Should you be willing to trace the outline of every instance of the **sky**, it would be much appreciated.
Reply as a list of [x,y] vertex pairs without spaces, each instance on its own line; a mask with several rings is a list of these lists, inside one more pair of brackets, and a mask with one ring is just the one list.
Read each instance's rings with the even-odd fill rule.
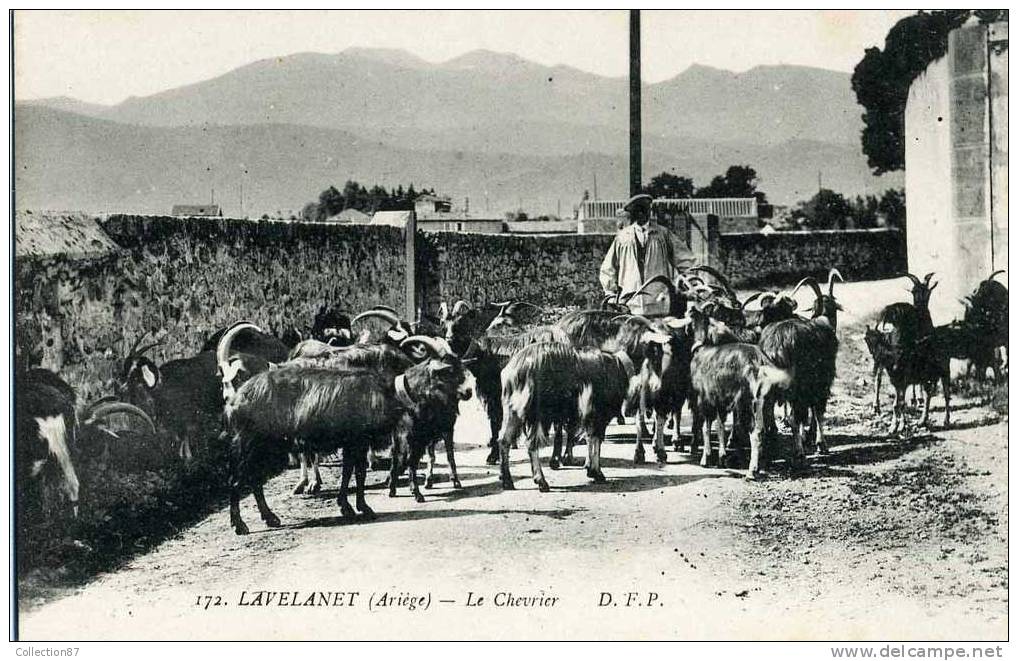
[[[92,103],[115,104],[130,96],[143,96],[218,76],[255,60],[301,52],[337,53],[349,47],[402,48],[430,62],[441,62],[476,49],[510,52],[545,65],[563,64],[606,76],[628,75],[628,12],[615,10],[557,11],[181,11],[37,11],[15,11],[15,94],[20,99],[68,96]],[[656,82],[673,77],[694,63],[740,72],[759,65],[794,64],[851,72],[867,47],[882,46],[889,27],[911,11],[854,10],[794,11],[678,11],[646,10],[642,12],[642,74],[645,82]]]

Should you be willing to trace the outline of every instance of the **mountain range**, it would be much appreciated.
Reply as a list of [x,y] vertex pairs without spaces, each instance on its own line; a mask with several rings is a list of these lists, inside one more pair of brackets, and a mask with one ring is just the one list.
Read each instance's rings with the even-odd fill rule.
[[[239,214],[242,185],[245,214],[297,210],[324,188],[353,179],[365,184],[426,186],[472,202],[471,209],[496,214],[521,206],[531,213],[570,211],[597,176],[598,197],[615,198],[625,195],[628,152],[628,84],[625,78],[604,77],[563,66],[544,66],[510,54],[475,51],[436,65],[399,50],[349,49],[338,54],[305,53],[257,61],[212,79],[105,107],[64,97],[17,102],[14,110],[17,207],[105,211],[166,212],[173,203],[206,200],[214,187],[226,213]],[[820,174],[824,186],[851,195],[902,185],[900,176],[873,178],[860,151],[861,111],[854,98],[848,74],[805,67],[761,66],[740,74],[695,65],[671,79],[643,86],[644,178],[665,170],[692,177],[700,186],[732,164],[750,164],[760,174],[760,186],[775,203],[790,203],[813,195]]]

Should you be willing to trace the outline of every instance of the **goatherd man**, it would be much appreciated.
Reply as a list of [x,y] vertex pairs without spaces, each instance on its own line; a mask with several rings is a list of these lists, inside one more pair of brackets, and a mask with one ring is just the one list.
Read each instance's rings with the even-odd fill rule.
[[[652,221],[650,217],[652,196],[644,194],[639,194],[630,198],[622,209],[632,222],[618,232],[603,261],[600,271],[600,282],[606,295],[621,296],[637,291],[645,281],[658,275],[664,275],[673,280],[677,272],[695,266],[695,258],[682,241],[667,229]],[[663,290],[663,285],[647,291],[652,296],[638,297],[630,301],[630,307],[634,312],[648,315],[665,314],[668,310],[667,301],[658,301],[655,294]]]

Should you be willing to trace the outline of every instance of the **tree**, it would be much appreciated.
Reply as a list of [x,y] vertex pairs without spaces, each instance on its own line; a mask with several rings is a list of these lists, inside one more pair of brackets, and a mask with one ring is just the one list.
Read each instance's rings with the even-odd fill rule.
[[689,178],[675,175],[667,172],[663,172],[660,174],[652,177],[649,184],[643,187],[643,191],[655,198],[680,199],[687,199],[693,197],[694,189],[693,180]]
[[906,218],[906,208],[905,191],[902,189],[888,189],[884,193],[878,204],[878,211],[886,216],[888,226],[901,228],[905,228]]
[[323,220],[342,211],[345,207],[345,197],[335,187],[331,186],[320,193],[318,203],[318,220]]
[[759,204],[767,203],[766,194],[757,190],[757,175],[754,169],[747,165],[735,165],[728,168],[724,176],[715,176],[708,186],[698,189],[694,196],[698,198],[721,198],[744,197],[756,197]]
[[853,215],[853,208],[844,197],[840,194],[828,189],[821,189],[808,201],[800,204],[792,214],[793,219],[800,220],[801,224],[811,229],[845,229],[848,221]]
[[852,78],[852,86],[858,101],[864,108],[863,121],[862,148],[870,166],[877,175],[904,168],[904,113],[910,84],[930,63],[946,54],[950,30],[960,26],[974,13],[983,23],[1007,19],[1007,10],[939,10],[928,12],[922,11],[897,22],[888,33],[883,50],[873,47],[866,50],[863,59],[856,65]]
[[856,228],[872,228],[877,226],[878,200],[874,195],[867,195],[866,197],[858,196],[851,202],[852,216]]

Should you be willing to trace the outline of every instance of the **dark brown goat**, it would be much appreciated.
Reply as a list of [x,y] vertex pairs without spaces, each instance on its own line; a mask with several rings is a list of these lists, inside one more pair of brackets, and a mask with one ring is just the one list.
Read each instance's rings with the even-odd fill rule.
[[[356,509],[369,519],[375,515],[363,497],[368,448],[383,449],[395,441],[394,460],[406,451],[415,423],[413,410],[418,409],[442,408],[458,398],[469,397],[469,391],[464,391],[464,373],[458,359],[449,355],[429,359],[393,379],[368,370],[341,370],[299,365],[287,365],[258,374],[242,386],[226,406],[226,417],[232,431],[230,497],[231,522],[237,534],[246,534],[248,530],[239,513],[240,490],[245,486],[251,488],[263,520],[272,528],[280,525],[279,519],[268,507],[262,488],[266,479],[285,464],[285,456],[292,445],[284,439],[298,438],[307,451],[331,453],[342,447],[344,455],[341,486],[337,501],[344,517],[356,516],[347,499],[350,477],[356,473]],[[415,484],[415,465],[410,462],[411,482]]]
[[[824,416],[835,376],[838,341],[836,333],[838,304],[834,296],[834,276],[841,277],[833,268],[828,281],[829,293],[824,296],[814,278],[806,278],[803,282],[812,288],[816,297],[812,319],[793,318],[777,322],[764,329],[759,345],[764,354],[775,366],[792,374],[792,383],[784,394],[792,410],[795,451],[794,462],[798,465],[804,464],[803,436],[811,420],[815,426],[816,442],[819,453],[828,452],[824,436]],[[772,429],[773,408],[768,408],[768,430]]]

